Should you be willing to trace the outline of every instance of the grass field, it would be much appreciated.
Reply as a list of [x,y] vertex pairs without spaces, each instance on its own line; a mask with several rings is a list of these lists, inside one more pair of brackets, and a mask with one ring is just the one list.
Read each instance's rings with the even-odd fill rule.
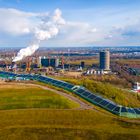
[[120,60],[116,60],[121,64],[126,64],[124,65],[129,64],[140,64],[140,59],[118,59]]
[[[86,65],[98,64],[99,63],[99,59],[97,58],[93,58],[89,59],[84,59],[78,60],[70,61],[67,63],[80,65],[81,61],[84,61]],[[138,59],[121,59],[117,60],[115,59],[111,59],[111,62],[115,62],[113,61],[118,62],[121,64],[140,64],[140,60]]]
[[99,64],[98,59],[94,58],[90,59],[84,59],[71,61],[67,62],[70,64],[80,65],[81,61],[84,61],[86,65],[98,64],[98,62]]
[[94,140],[92,139],[99,140],[136,140],[140,139],[140,132],[139,134],[140,126],[140,120],[130,120],[125,118],[121,118],[105,112],[98,110],[73,110],[72,108],[78,107],[77,104],[53,92],[48,90],[44,90],[38,87],[33,86],[22,83],[20,84],[14,83],[1,84],[0,87],[0,140]]
[[136,140],[140,139],[140,122],[129,122],[125,119],[116,118],[111,116],[106,116],[98,112],[93,111],[89,110],[44,110],[35,109],[37,110],[18,110],[4,111],[0,111],[0,140],[94,140],[92,139],[99,140]]
[[0,86],[0,109],[16,109],[33,108],[46,108],[63,109],[69,109],[74,108],[79,106],[78,104],[63,97],[51,91],[42,89],[41,88],[27,85],[6,84],[4,84]]

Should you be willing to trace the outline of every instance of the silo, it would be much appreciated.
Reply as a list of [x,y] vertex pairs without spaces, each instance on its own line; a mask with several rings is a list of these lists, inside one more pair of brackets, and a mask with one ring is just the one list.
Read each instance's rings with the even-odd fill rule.
[[100,58],[99,62],[100,60],[100,69],[105,70],[110,70],[110,52],[108,51],[101,51],[100,54],[99,58]]

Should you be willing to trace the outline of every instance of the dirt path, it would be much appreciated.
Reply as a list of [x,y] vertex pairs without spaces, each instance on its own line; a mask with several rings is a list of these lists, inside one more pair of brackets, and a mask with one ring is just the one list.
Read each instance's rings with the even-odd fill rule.
[[[65,97],[70,100],[79,104],[79,107],[77,108],[71,109],[74,110],[86,110],[84,109],[88,110],[92,110],[95,111],[99,113],[103,113],[101,114],[109,116],[111,115],[107,113],[109,112],[105,112],[102,110],[97,109],[94,105],[91,105],[81,100],[77,97],[74,96],[74,95],[66,93],[62,91],[59,91],[56,89],[51,88],[44,85],[40,85],[33,83],[24,83],[18,82],[20,83],[9,82],[11,83],[5,83],[1,85],[12,86],[17,85],[18,85],[20,89],[20,85],[23,86],[32,86],[41,88],[45,90],[48,90],[60,95]],[[0,86],[2,87],[4,86]]]
[[[112,115],[110,113],[99,110],[95,107],[85,102],[74,96],[70,94],[68,94],[62,91],[57,91],[59,90],[54,89],[41,85],[30,83],[26,84],[28,83],[8,83],[10,87],[11,84],[12,86],[16,85],[31,86],[42,88],[42,89],[51,91],[62,96],[66,97],[66,98],[79,104],[80,106],[80,107],[73,109],[67,109],[70,110],[84,110],[86,109],[95,111],[102,114],[103,115],[116,119],[119,119],[120,121],[124,121],[124,122],[140,124],[140,120],[136,119],[128,119],[122,118],[118,116]],[[2,87],[3,84],[7,86],[7,83],[3,82],[5,83],[0,83]],[[11,110],[1,110],[1,112],[4,111],[13,111]],[[32,110],[32,109],[34,110],[38,108],[29,108]],[[15,109],[18,110],[27,110],[25,109]],[[42,110],[45,110],[43,107]],[[60,110],[62,109],[57,109]],[[40,107],[39,109],[41,109]],[[64,110],[63,108],[62,110]]]
[[58,94],[67,98],[70,100],[75,102],[79,104],[80,106],[80,107],[76,109],[93,109],[93,106],[90,105],[84,102],[77,98],[72,95],[65,93],[61,91],[56,90],[45,86],[34,84],[27,84],[30,85],[42,88],[42,89],[49,90],[56,93],[57,94]]
[[81,106],[79,107],[74,109],[82,110],[83,108],[83,110],[88,109],[94,109],[94,106],[91,105],[85,102],[74,96],[70,94],[64,93],[66,92],[55,90],[57,89],[50,88],[46,86],[36,84],[32,83],[8,83],[4,82],[3,84],[2,82],[0,87],[2,88],[4,87],[1,85],[10,86],[18,85],[20,88],[20,84],[22,86],[32,86],[42,88],[42,89],[51,91],[62,96],[63,96],[68,99],[79,104]]

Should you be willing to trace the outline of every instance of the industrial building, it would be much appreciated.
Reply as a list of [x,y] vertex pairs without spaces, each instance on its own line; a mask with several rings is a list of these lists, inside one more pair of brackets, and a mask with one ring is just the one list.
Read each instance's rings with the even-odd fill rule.
[[101,51],[99,55],[100,55],[99,58],[100,65],[99,63],[100,66],[101,71],[102,70],[106,70],[106,71],[110,70],[110,52],[108,51]]
[[86,62],[82,61],[80,67],[82,67],[82,69],[85,68],[85,63]]
[[59,59],[57,58],[48,58],[44,57],[39,59],[41,59],[41,66],[43,67],[47,67],[51,66],[51,67],[55,68],[59,66]]
[[136,82],[135,82],[133,86],[133,91],[135,92],[139,92],[140,94],[140,83]]
[[50,61],[50,66],[54,68],[58,67],[59,65],[59,59],[57,58],[51,58]]
[[41,59],[41,66],[44,67],[49,67],[50,65],[50,59],[45,57],[39,59]]

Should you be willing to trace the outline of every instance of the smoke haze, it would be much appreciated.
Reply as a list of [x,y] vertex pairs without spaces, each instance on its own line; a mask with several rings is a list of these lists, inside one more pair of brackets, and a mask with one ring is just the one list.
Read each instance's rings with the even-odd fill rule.
[[59,32],[60,27],[65,24],[65,20],[63,19],[61,15],[62,15],[61,11],[58,9],[57,8],[54,12],[54,14],[52,16],[48,15],[43,15],[39,17],[41,20],[40,26],[39,24],[33,31],[30,31],[34,34],[34,38],[35,38],[31,44],[27,47],[20,50],[17,55],[13,60],[13,62],[19,61],[23,59],[28,56],[30,56],[39,48],[40,44],[41,41],[50,39],[58,34]]

